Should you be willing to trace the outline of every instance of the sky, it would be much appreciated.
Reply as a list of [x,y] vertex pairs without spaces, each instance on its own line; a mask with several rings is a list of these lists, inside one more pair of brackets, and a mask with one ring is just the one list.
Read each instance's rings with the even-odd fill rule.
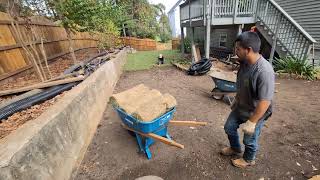
[[166,9],[166,12],[168,12],[174,5],[178,0],[149,0],[150,3],[155,4],[161,3],[165,5]]

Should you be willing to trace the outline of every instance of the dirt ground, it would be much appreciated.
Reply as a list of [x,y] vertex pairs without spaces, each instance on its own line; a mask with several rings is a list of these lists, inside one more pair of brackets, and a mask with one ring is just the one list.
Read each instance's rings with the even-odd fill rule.
[[312,82],[300,80],[277,79],[280,85],[276,85],[275,110],[273,117],[268,120],[262,131],[262,135],[260,139],[260,150],[257,157],[257,165],[246,169],[239,169],[232,166],[230,162],[231,157],[223,157],[218,153],[221,148],[229,145],[223,129],[224,123],[230,111],[230,107],[221,101],[211,99],[206,92],[210,91],[213,85],[212,80],[207,76],[196,77],[188,76],[172,67],[167,68],[155,69],[144,71],[124,73],[118,83],[115,92],[119,92],[138,84],[143,83],[164,93],[167,92],[175,96],[178,102],[177,111],[175,115],[175,120],[195,120],[208,122],[208,126],[192,128],[188,127],[169,127],[169,131],[174,140],[185,145],[185,149],[179,149],[158,142],[151,147],[153,158],[149,161],[144,154],[138,153],[138,148],[135,139],[126,132],[120,125],[120,119],[112,108],[108,106],[103,118],[75,178],[77,180],[105,179],[110,180],[116,179],[128,180],[147,175],[154,175],[162,177],[166,180],[217,179],[306,179],[316,174],[320,174],[320,159],[320,81]]

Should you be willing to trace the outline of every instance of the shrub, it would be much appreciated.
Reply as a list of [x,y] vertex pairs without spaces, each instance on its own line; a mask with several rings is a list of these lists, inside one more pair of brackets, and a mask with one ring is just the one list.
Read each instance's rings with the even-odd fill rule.
[[168,33],[160,33],[160,40],[161,38],[160,42],[164,43],[168,42],[171,38],[171,35]]
[[274,67],[276,72],[284,73],[295,74],[300,76],[305,77],[310,80],[314,80],[316,75],[316,71],[312,65],[308,63],[308,60],[306,59],[299,59],[291,57],[286,57],[284,58],[276,59],[274,62]]
[[[185,37],[184,42],[185,53],[191,53],[191,43],[190,39],[186,38]],[[180,43],[179,46],[180,51],[182,51],[181,47],[182,48],[181,44]]]

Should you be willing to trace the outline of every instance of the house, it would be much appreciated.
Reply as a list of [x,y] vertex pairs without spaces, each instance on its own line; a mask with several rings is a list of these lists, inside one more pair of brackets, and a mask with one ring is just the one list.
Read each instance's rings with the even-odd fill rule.
[[178,0],[175,4],[168,12],[169,23],[171,30],[173,39],[174,38],[175,38],[179,36],[180,34],[180,26],[178,18],[179,20],[179,12],[178,14],[179,9],[178,7],[183,0]]
[[320,59],[320,51],[318,42],[320,42],[320,11],[320,1],[318,0],[259,0],[188,0],[180,5],[180,19],[181,33],[186,28],[188,33],[182,33],[181,38],[183,42],[186,35],[193,43],[198,43],[207,58],[211,54],[219,56],[225,56],[233,52],[234,41],[239,33],[246,31],[253,29],[260,35],[262,42],[261,53],[267,58],[271,60],[276,56],[281,57],[289,56],[301,59],[305,58],[314,59]]

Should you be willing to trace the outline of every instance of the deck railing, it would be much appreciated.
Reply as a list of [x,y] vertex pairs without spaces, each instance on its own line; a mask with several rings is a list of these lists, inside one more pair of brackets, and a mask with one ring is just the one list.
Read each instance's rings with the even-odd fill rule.
[[213,15],[215,18],[222,17],[253,17],[255,14],[255,12],[257,0],[214,0],[213,3]]
[[[184,6],[180,8],[180,19],[181,21],[185,21],[191,19],[193,20],[198,19],[203,19],[204,11],[204,0],[198,0],[196,1],[190,1],[190,8],[188,3]],[[191,10],[190,12],[189,14],[189,10]]]

